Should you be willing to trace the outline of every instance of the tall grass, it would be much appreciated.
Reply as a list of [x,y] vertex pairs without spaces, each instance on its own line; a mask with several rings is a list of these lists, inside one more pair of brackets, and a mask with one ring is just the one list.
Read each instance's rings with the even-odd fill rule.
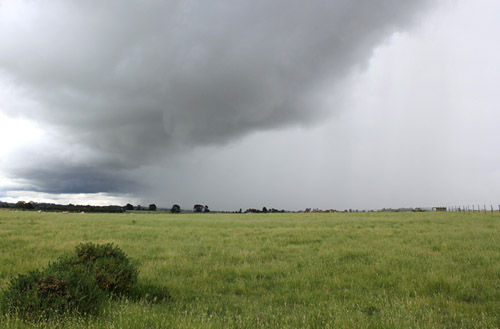
[[150,299],[128,300],[109,300],[98,317],[71,317],[61,322],[25,323],[14,317],[0,316],[0,328],[179,328],[500,328],[500,214],[496,213],[435,213],[269,214],[188,214],[175,215],[160,213],[122,214],[70,214],[0,211],[0,289],[4,289],[10,280],[18,274],[43,267],[60,256],[71,252],[77,244],[87,242],[104,243],[113,242],[137,262],[140,270],[139,282],[146,287],[167,288],[172,298],[160,303],[152,303]]

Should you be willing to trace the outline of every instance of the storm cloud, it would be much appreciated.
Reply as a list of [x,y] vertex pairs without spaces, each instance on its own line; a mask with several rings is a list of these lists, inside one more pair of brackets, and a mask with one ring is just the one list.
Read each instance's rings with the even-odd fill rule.
[[[340,110],[326,101],[352,70],[364,66],[372,54],[374,48],[395,32],[412,26],[417,18],[428,6],[429,1],[363,0],[211,1],[75,1],[51,0],[40,2],[15,0],[0,2],[0,74],[4,83],[29,102],[29,106],[2,106],[0,110],[8,116],[28,118],[50,132],[43,144],[18,150],[2,163],[2,168],[8,177],[23,177],[29,189],[56,193],[127,192],[142,180],[134,171],[195,147],[225,145],[251,133],[314,124]],[[20,166],[18,160],[30,153],[30,160]]]

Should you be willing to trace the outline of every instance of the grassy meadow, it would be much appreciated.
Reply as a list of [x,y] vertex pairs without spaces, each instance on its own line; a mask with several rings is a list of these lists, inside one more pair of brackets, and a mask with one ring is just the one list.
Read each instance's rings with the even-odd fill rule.
[[172,298],[164,302],[154,304],[148,300],[109,300],[98,317],[69,317],[60,322],[31,323],[0,314],[0,328],[326,328],[500,328],[500,213],[334,213],[320,214],[182,214],[152,213],[114,214],[78,214],[44,213],[0,210],[0,290],[6,289],[9,281],[20,273],[43,268],[60,256],[71,253],[80,242],[115,243],[139,265],[139,283],[167,288]]

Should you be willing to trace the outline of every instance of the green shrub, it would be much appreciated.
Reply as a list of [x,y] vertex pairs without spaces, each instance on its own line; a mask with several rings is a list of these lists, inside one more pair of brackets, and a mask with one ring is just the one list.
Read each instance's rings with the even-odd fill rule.
[[57,316],[61,316],[68,313],[79,314],[91,314],[97,312],[103,299],[104,293],[97,285],[94,279],[84,272],[79,268],[64,267],[56,266],[50,266],[46,270],[42,271],[35,270],[25,275],[20,275],[12,280],[2,295],[0,301],[2,310],[6,313],[14,315],[18,315],[24,318],[33,320]]
[[137,282],[138,270],[130,261],[126,255],[119,247],[109,243],[100,245],[89,243],[77,245],[74,256],[66,261],[74,266],[82,266],[90,273],[94,276],[99,287],[105,291],[116,294],[125,294],[129,293]]
[[83,314],[97,313],[106,293],[124,295],[137,295],[136,285],[138,273],[137,269],[129,260],[125,253],[118,247],[111,244],[98,245],[91,243],[77,245],[74,255],[59,258],[56,262],[52,263],[43,271],[36,270],[24,275],[20,275],[12,280],[0,298],[0,307],[4,313],[17,314],[24,318],[31,319],[46,318],[70,313]]

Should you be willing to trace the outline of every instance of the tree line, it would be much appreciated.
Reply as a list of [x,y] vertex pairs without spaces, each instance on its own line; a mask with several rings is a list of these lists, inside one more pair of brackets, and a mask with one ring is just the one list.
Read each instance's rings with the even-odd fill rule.
[[[128,203],[124,206],[113,205],[105,206],[79,205],[70,204],[66,205],[47,203],[43,203],[19,201],[15,203],[4,202],[0,201],[0,208],[23,210],[45,211],[64,212],[70,212],[111,213],[122,213],[128,211],[157,211],[158,207],[153,203],[148,206],[134,205]],[[268,208],[264,207],[261,209],[251,208],[244,210],[240,209],[233,213],[282,213],[286,211],[273,208]],[[192,209],[193,212],[198,213],[207,213],[211,211],[208,205],[195,204]],[[161,208],[172,213],[180,213],[184,210],[177,204],[175,204],[169,209]]]
[[112,206],[114,205],[106,206],[78,205],[70,204],[66,205],[46,203],[27,202],[23,201],[19,201],[15,203],[0,202],[0,208],[23,210],[45,211],[64,212],[79,212],[102,213],[119,213],[124,212],[124,208],[120,206]]

